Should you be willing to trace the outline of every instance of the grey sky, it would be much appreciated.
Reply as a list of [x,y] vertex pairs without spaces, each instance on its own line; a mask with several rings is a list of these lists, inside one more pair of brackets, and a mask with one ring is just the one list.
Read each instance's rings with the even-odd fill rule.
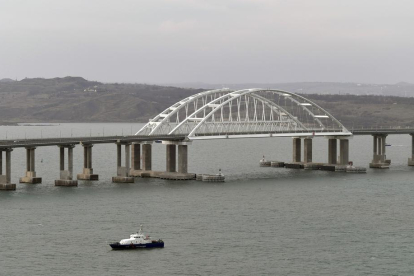
[[82,76],[88,79],[109,82],[187,82],[200,81],[214,83],[322,81],[381,83],[393,83],[401,81],[414,82],[414,1],[404,0],[207,0],[0,0],[0,78],[5,78]]

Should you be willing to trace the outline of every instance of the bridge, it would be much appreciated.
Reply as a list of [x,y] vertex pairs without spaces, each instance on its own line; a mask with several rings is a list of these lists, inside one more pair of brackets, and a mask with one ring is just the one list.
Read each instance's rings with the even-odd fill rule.
[[[22,183],[41,183],[42,179],[35,174],[35,148],[43,146],[57,146],[60,151],[60,178],[54,181],[56,186],[78,186],[78,180],[98,180],[99,176],[93,173],[92,162],[92,147],[96,144],[111,143],[117,145],[117,175],[112,178],[112,182],[134,182],[134,177],[157,177],[167,179],[195,179],[195,174],[187,173],[188,161],[188,146],[195,140],[279,137],[293,137],[293,164],[312,164],[312,139],[323,136],[328,139],[328,165],[347,165],[349,160],[349,138],[354,135],[373,135],[373,158],[370,168],[388,168],[390,162],[386,157],[385,147],[387,134],[411,134],[413,143],[413,153],[407,164],[414,166],[414,129],[389,128],[363,129],[349,130],[328,112],[310,100],[300,95],[282,90],[253,88],[234,91],[226,88],[202,92],[188,97],[174,104],[150,120],[135,135],[127,136],[83,137],[7,140],[0,140],[0,190],[15,190],[16,185],[11,183],[11,152],[16,148],[26,148],[26,175],[18,180]],[[159,172],[151,170],[152,156],[152,145],[154,141],[166,144],[166,171]],[[77,145],[82,145],[84,149],[84,171],[73,180],[73,148]],[[3,151],[6,158],[5,174],[3,174]],[[125,161],[122,166],[122,146],[124,146]],[[65,153],[66,149],[68,158],[65,167]],[[337,156],[339,140],[339,158]],[[303,160],[301,154],[303,145]]]

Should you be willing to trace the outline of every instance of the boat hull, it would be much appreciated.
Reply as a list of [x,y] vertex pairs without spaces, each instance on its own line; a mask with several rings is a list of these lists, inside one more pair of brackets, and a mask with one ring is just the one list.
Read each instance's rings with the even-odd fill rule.
[[123,245],[119,243],[115,243],[111,244],[110,245],[113,250],[130,250],[134,249],[151,248],[163,248],[164,246],[164,242],[152,242],[154,243],[138,244],[129,244]]

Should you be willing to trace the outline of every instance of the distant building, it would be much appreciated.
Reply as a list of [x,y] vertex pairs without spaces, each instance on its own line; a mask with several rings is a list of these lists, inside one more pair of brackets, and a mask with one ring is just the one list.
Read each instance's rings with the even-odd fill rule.
[[99,87],[96,85],[95,86],[86,88],[85,90],[84,88],[84,92],[97,92],[95,93],[101,92],[105,92],[107,91],[103,88]]

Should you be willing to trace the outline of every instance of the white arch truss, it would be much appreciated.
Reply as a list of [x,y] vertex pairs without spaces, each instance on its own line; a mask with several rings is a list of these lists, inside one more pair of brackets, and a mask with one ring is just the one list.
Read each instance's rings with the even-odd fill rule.
[[307,136],[352,135],[341,123],[325,110],[313,102],[300,95],[285,91],[273,89],[247,89],[235,91],[226,88],[198,93],[184,99],[165,110],[147,123],[136,135],[184,135],[191,139],[235,138],[250,137],[289,136]]

